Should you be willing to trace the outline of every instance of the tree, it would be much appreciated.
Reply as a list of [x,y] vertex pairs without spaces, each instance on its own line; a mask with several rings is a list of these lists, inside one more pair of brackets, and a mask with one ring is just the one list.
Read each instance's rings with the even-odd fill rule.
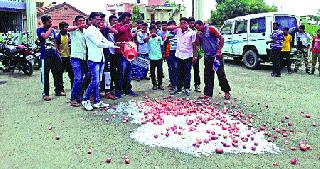
[[278,8],[274,6],[270,6],[265,3],[264,0],[217,0],[217,4],[216,9],[215,11],[211,11],[211,21],[221,25],[225,20],[239,16],[244,16],[244,15],[260,13],[267,12],[276,12]]
[[135,5],[134,4],[132,11],[132,19],[134,24],[137,20],[142,19],[139,8],[139,6]]

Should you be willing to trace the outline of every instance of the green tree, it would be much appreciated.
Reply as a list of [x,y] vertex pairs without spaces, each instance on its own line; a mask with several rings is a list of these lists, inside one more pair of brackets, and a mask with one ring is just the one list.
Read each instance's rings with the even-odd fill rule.
[[260,13],[267,12],[276,12],[278,9],[274,6],[270,6],[265,3],[264,0],[217,0],[217,4],[216,9],[215,11],[211,11],[211,21],[221,25],[225,20],[239,16],[244,16],[244,15]]
[[132,11],[132,20],[134,24],[137,20],[142,19],[139,8],[139,6],[135,5],[134,4]]

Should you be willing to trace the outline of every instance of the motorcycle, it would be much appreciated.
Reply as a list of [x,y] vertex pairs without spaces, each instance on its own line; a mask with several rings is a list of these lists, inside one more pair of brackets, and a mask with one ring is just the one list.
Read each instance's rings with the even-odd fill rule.
[[28,48],[23,45],[17,45],[19,46],[11,45],[7,45],[3,43],[0,43],[0,52],[2,53],[0,56],[0,61],[2,62],[3,68],[4,66],[3,71],[8,72],[14,72],[15,69],[17,69],[24,72],[24,74],[31,76],[33,73],[33,68],[34,60],[33,53]]

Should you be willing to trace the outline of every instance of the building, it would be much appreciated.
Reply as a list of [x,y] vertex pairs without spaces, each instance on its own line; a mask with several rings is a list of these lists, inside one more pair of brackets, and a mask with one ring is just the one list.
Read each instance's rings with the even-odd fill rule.
[[140,8],[140,12],[143,17],[143,19],[145,22],[158,21],[167,21],[172,19],[178,21],[181,17],[186,16],[186,8],[181,4],[162,4],[164,5],[152,6],[143,6]]
[[24,27],[23,22],[23,16],[25,15],[27,6],[26,7],[26,3],[21,0],[14,0],[16,1],[8,0],[0,0],[0,31],[1,33],[5,33],[9,31],[16,31],[14,32],[22,31]]
[[123,12],[127,12],[132,13],[132,7],[133,5],[137,5],[139,6],[140,14],[142,18],[142,20],[146,22],[157,21],[167,21],[171,19],[178,20],[183,16],[186,16],[186,8],[181,4],[174,4],[176,3],[166,4],[165,5],[164,0],[148,0],[148,4],[132,4],[128,3],[116,4],[108,4],[107,7],[107,11],[109,11],[109,15],[114,15],[118,16],[122,14]]
[[[69,25],[73,25],[73,22],[76,16],[81,15],[87,17],[88,15],[65,2],[64,3],[56,5],[57,4],[53,4],[50,8],[39,7],[37,11],[38,25],[39,26],[41,26],[42,25],[41,20],[41,16],[45,15],[49,15],[52,17],[53,23],[53,27],[58,28],[60,22],[64,21],[68,23]],[[41,9],[44,9],[42,12]]]
[[36,0],[0,0],[0,33],[4,33],[13,32],[14,36],[18,36],[17,43],[19,43],[21,39],[21,32],[25,31],[30,32],[31,36],[31,41],[35,42],[34,41],[36,37],[36,30],[37,26],[36,15]]
[[199,20],[203,20],[205,19],[204,16],[204,8],[205,10],[204,5],[204,0],[194,0],[194,18],[201,19]]
[[148,0],[148,4],[146,5],[151,6],[160,6],[164,4],[165,4],[165,0]]
[[109,11],[109,15],[113,15],[120,16],[122,13],[127,12],[132,13],[132,4],[128,3],[123,3],[119,4],[107,4],[107,11]]

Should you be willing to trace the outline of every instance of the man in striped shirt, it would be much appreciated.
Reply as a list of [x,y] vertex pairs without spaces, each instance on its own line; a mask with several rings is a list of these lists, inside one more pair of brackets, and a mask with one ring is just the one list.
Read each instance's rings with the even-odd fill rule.
[[281,60],[280,53],[282,49],[283,45],[284,36],[283,32],[279,29],[280,25],[278,22],[274,22],[273,25],[273,33],[271,34],[271,38],[272,40],[267,42],[267,44],[271,43],[270,44],[272,55],[273,69],[273,73],[272,71],[271,76],[276,77],[281,77]]
[[[178,65],[176,56],[175,55],[177,47],[177,39],[176,32],[172,31],[168,31],[166,35],[165,36],[165,44],[167,44],[168,45],[164,45],[164,51],[165,55],[169,55],[167,56],[168,72],[169,72],[170,90],[174,90],[177,86],[177,74],[178,74],[177,70],[177,65]],[[176,22],[173,20],[172,20],[168,22],[168,26],[176,26]],[[167,54],[166,51],[170,51]],[[167,47],[171,49],[168,50]]]

